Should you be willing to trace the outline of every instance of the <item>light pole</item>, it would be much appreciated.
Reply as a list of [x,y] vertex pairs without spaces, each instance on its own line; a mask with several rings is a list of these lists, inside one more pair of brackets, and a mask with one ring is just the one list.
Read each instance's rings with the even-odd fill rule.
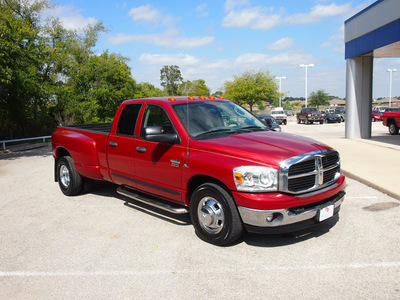
[[392,93],[392,73],[397,71],[397,69],[387,69],[387,72],[391,73],[390,74],[390,91],[389,95],[390,93],[389,102],[389,107],[391,107]]
[[274,78],[279,79],[279,91],[280,95],[279,102],[279,107],[283,106],[281,104],[281,91],[282,79],[286,79],[286,76],[279,76],[281,77],[276,77]]
[[301,69],[302,68],[305,68],[305,106],[307,109],[307,100],[308,96],[307,87],[307,73],[308,67],[314,67],[314,64],[300,64]]

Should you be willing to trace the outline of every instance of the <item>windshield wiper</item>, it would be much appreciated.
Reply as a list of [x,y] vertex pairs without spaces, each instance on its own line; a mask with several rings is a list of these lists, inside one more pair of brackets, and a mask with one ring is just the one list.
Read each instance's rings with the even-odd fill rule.
[[245,127],[239,128],[236,130],[241,131],[254,131],[252,130],[257,131],[263,131],[267,129],[268,128],[264,128],[259,126],[249,126]]
[[197,138],[209,135],[220,133],[236,133],[236,130],[231,129],[227,128],[219,128],[221,129],[216,129],[212,130],[196,135],[195,138]]

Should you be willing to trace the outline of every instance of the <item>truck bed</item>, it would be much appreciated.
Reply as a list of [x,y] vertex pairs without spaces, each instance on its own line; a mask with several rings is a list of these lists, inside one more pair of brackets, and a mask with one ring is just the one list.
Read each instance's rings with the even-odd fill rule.
[[113,123],[94,123],[90,124],[83,124],[73,125],[63,126],[63,127],[72,129],[76,129],[86,131],[100,132],[102,133],[109,134],[111,130],[112,124]]

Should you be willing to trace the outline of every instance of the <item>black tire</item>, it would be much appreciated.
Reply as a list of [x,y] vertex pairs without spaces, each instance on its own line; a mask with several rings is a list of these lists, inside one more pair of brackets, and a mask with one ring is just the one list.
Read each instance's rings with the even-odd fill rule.
[[56,166],[56,172],[57,180],[59,184],[61,190],[65,195],[70,196],[75,196],[80,194],[82,190],[83,184],[83,179],[78,173],[74,165],[73,159],[69,155],[61,158],[57,159]]
[[243,225],[233,198],[225,189],[218,185],[213,183],[205,183],[198,187],[194,192],[191,198],[190,212],[192,223],[198,236],[203,240],[212,244],[222,246],[231,244],[238,240],[242,234],[243,230]]
[[398,135],[399,131],[399,127],[397,126],[395,122],[391,122],[389,125],[389,133],[392,135]]
[[301,124],[301,121],[298,117],[297,120],[297,124]]
[[284,120],[283,123],[285,125],[287,125],[287,120]]
[[325,121],[320,121],[320,124],[323,124],[324,122]]

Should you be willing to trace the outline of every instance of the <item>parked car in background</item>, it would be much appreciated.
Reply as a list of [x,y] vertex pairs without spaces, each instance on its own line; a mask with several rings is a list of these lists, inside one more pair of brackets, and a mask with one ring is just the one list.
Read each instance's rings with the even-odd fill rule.
[[294,110],[291,108],[287,108],[289,109],[285,109],[284,111],[287,116],[294,116],[295,114]]
[[325,121],[325,123],[341,123],[341,116],[337,115],[339,114],[333,113],[326,113],[324,117]]
[[270,129],[274,131],[281,131],[281,127],[274,118],[270,115],[257,115],[258,118]]
[[297,117],[297,123],[299,124],[302,122],[306,124],[313,124],[314,122],[318,122],[322,125],[324,121],[324,117],[323,117],[321,112],[316,108],[302,108],[302,110],[296,115]]
[[372,122],[381,121],[383,120],[383,112],[378,110],[373,110],[372,113]]
[[344,122],[346,117],[346,111],[344,107],[336,107],[334,113],[338,114],[341,118],[341,121]]
[[284,111],[282,107],[277,107],[272,109],[271,114],[279,124],[287,125],[287,116]]
[[329,108],[325,108],[325,113],[335,113],[335,109],[330,107]]
[[373,110],[377,110],[383,113],[385,110],[389,108],[390,107],[384,106],[375,106],[371,109]]

